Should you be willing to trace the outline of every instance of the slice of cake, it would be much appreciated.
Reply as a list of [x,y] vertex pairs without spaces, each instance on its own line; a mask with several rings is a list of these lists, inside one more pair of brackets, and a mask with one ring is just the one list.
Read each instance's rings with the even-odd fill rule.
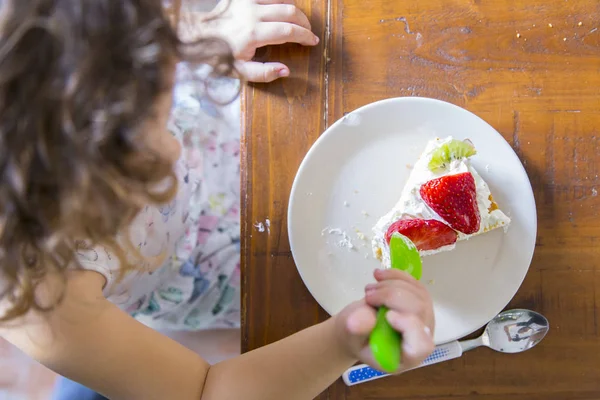
[[461,141],[449,137],[430,141],[414,167],[402,192],[400,199],[393,209],[380,219],[373,228],[374,234],[372,243],[374,255],[388,268],[390,264],[388,243],[392,234],[398,232],[408,237],[414,242],[422,256],[433,254],[454,249],[456,242],[502,227],[508,228],[510,220],[499,208],[495,202],[488,186],[471,164],[469,158],[477,153],[474,146],[469,140]]

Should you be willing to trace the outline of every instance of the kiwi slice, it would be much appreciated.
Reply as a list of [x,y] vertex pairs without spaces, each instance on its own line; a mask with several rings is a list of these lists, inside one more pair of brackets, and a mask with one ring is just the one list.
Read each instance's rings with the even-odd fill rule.
[[452,161],[470,157],[476,154],[475,148],[472,142],[469,140],[462,141],[453,139],[449,142],[444,144],[434,151],[431,159],[428,165],[429,170],[433,172],[438,172],[447,168]]

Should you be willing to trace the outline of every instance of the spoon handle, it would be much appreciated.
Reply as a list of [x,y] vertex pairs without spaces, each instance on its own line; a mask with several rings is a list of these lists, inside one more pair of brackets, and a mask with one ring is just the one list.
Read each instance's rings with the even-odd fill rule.
[[[347,386],[351,386],[389,376],[389,374],[381,372],[365,364],[361,364],[353,367],[347,370],[342,377]],[[454,341],[436,347],[433,353],[419,366],[413,369],[435,364],[460,357],[463,353],[463,349],[458,341]]]

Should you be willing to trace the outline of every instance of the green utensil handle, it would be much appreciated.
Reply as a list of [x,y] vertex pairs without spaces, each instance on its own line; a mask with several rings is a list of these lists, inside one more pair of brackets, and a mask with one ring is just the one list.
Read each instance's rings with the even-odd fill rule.
[[[388,310],[386,307],[379,307],[377,314],[376,326],[370,334],[369,344],[375,360],[385,372],[392,373],[398,370],[401,362],[401,358],[402,336],[391,327],[386,318]],[[415,279],[420,280],[422,275],[422,264],[420,256],[416,247],[410,239],[398,233],[394,233],[391,238],[390,243],[390,250],[391,268],[404,271],[412,275]]]
[[394,372],[399,368],[401,361],[401,353],[402,339],[401,334],[394,330],[387,320],[386,315],[388,311],[388,307],[380,307],[377,312],[376,326],[370,336],[369,344],[374,358],[384,371],[390,373]]

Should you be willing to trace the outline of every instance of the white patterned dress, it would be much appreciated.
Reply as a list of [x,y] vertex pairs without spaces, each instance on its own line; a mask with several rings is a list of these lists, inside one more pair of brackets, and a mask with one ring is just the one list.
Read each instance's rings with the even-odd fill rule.
[[107,298],[143,323],[156,329],[192,330],[226,327],[238,327],[240,322],[239,190],[240,108],[237,100],[225,106],[217,106],[211,99],[211,93],[218,94],[221,101],[235,96],[239,87],[239,81],[228,79],[211,80],[206,86],[200,78],[207,75],[206,69],[193,69],[182,63],[178,66],[173,108],[168,128],[182,143],[182,155],[176,167],[179,183],[179,191],[176,198],[169,204],[161,207],[146,207],[135,220],[130,231],[132,242],[148,260],[117,282],[119,263],[104,247],[80,252],[80,261],[84,268],[98,271],[106,277],[107,283],[104,292]]

